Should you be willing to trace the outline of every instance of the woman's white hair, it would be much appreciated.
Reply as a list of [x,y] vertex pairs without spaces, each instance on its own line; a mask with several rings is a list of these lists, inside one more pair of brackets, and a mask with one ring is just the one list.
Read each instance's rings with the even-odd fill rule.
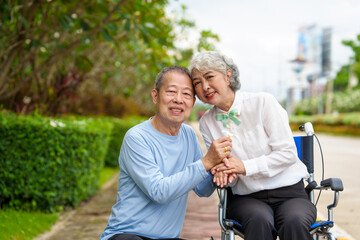
[[191,74],[195,70],[202,72],[209,70],[215,70],[222,73],[226,75],[227,70],[231,70],[232,74],[230,78],[230,88],[235,92],[240,89],[241,85],[239,77],[239,73],[238,68],[232,59],[221,53],[213,51],[205,51],[207,52],[202,52],[195,55],[192,59],[190,63],[189,70]]

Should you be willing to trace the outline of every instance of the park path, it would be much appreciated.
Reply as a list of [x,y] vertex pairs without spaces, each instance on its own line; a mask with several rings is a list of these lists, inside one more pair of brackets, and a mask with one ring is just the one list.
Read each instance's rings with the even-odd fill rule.
[[221,230],[217,219],[217,202],[218,200],[216,192],[208,198],[199,198],[193,191],[189,193],[187,209],[184,222],[182,231],[181,238],[192,240],[209,240],[211,236],[217,240],[221,239]]
[[98,240],[106,225],[111,212],[111,206],[115,203],[117,186],[118,174],[111,179],[111,180],[104,184],[98,194],[96,195],[76,209],[61,216],[57,222],[50,231],[34,239],[36,240]]

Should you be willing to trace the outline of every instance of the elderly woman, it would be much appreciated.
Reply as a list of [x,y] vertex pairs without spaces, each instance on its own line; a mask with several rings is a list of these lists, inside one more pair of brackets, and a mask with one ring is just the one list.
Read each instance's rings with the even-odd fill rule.
[[316,217],[316,208],[309,200],[302,180],[309,177],[306,167],[298,158],[286,112],[272,95],[265,93],[253,93],[239,92],[240,87],[239,72],[232,59],[220,53],[210,51],[200,53],[193,57],[189,68],[191,72],[193,84],[198,98],[205,103],[213,105],[201,118],[199,127],[208,148],[214,140],[224,136],[232,137],[232,148],[224,150],[230,153],[223,163],[213,168],[214,180],[218,185],[226,185],[228,180],[232,191],[229,198],[229,217],[239,222],[244,228],[245,239],[275,239],[278,234],[281,240],[312,239],[309,230]]

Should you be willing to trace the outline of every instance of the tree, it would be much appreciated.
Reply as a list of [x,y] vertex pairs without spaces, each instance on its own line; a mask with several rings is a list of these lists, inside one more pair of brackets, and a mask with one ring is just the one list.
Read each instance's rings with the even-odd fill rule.
[[[81,98],[91,93],[103,96],[121,96],[124,100],[131,98],[141,106],[151,108],[147,104],[148,89],[153,87],[153,80],[158,72],[165,66],[176,64],[187,64],[193,52],[192,48],[180,49],[174,45],[177,36],[176,28],[185,29],[195,27],[194,23],[182,17],[178,19],[171,19],[167,17],[164,8],[169,2],[165,0],[101,0],[70,1],[66,0],[35,0],[31,1],[21,0],[8,0],[0,3],[0,104],[23,113],[38,107],[40,112],[54,114],[68,111],[77,102],[81,102]],[[214,47],[205,41],[213,42],[218,40],[217,35],[208,32],[206,36],[201,37],[201,46]]]
[[351,58],[352,65],[350,66],[351,68],[348,72],[350,72],[350,74],[348,73],[348,79],[352,78],[351,77],[351,73],[357,78],[357,85],[354,87],[359,88],[360,88],[360,34],[358,35],[357,36],[357,41],[350,40],[346,40],[342,41],[342,44],[349,47],[353,50],[354,54]]
[[349,74],[351,66],[349,65],[343,65],[339,71],[338,71],[334,80],[334,91],[343,91],[347,90],[349,84],[349,80],[350,76]]

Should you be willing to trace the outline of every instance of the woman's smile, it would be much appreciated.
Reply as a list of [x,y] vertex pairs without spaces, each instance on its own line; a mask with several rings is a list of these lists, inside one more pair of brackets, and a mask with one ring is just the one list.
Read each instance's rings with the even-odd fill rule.
[[214,92],[216,91],[209,93],[204,96],[208,99],[214,98],[213,97],[215,96],[216,92]]

